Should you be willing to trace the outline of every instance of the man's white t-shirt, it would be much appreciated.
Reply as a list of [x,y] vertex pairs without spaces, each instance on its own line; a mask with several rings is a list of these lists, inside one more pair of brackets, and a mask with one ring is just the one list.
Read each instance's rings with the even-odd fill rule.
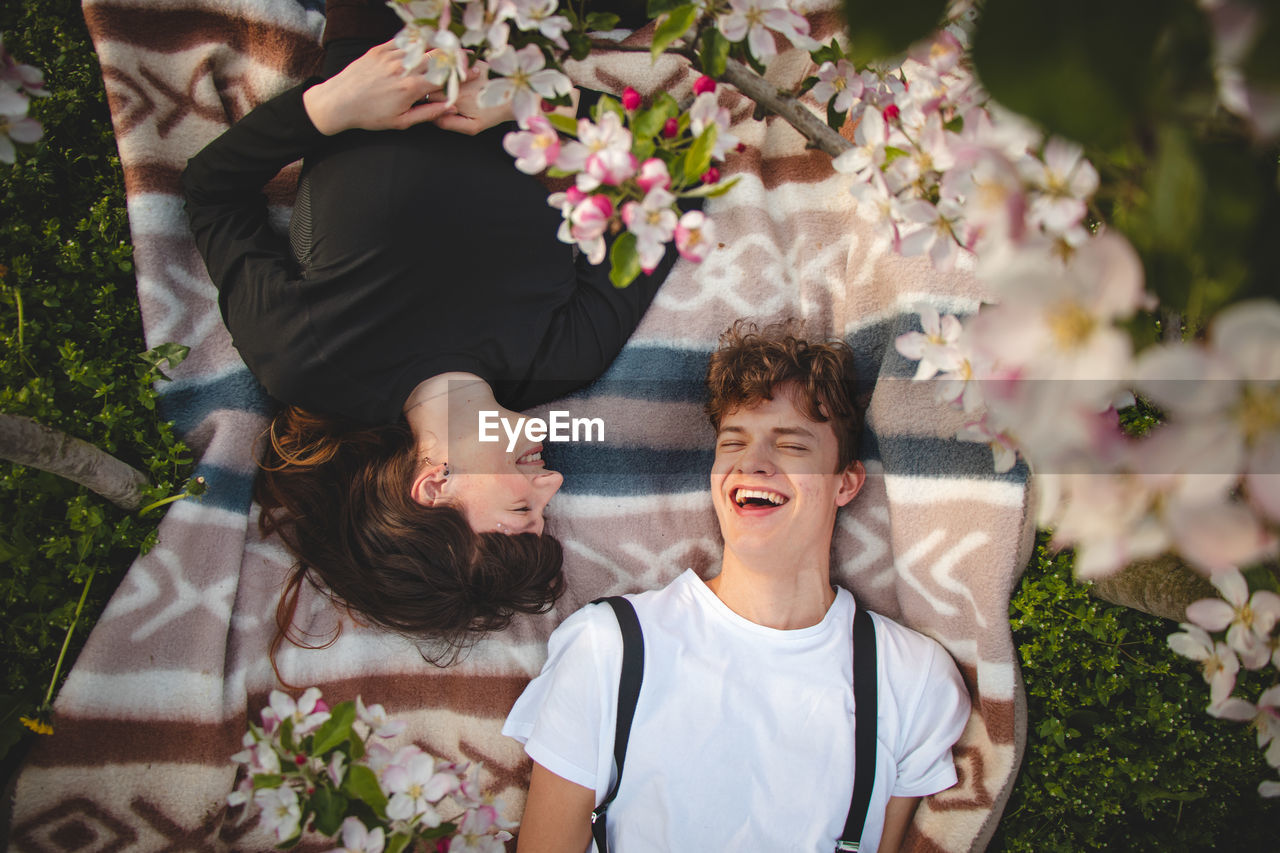
[[[842,588],[820,624],[797,630],[778,630],[756,624],[731,611],[691,569],[663,589],[630,596],[644,635],[645,667],[621,784],[607,817],[610,852],[772,850],[831,852],[846,820],[852,793],[854,769],[854,704],[852,686],[853,597]],[[612,757],[622,645],[620,629],[611,607],[589,604],[566,620],[550,637],[547,663],[514,705],[502,732],[524,743],[528,756],[555,774],[595,791],[597,804],[605,797],[615,772]],[[863,851],[877,850],[889,796],[917,797],[941,791],[957,782],[950,750],[969,717],[970,699],[953,661],[937,642],[873,613],[877,642],[878,694],[876,778],[862,840]]]

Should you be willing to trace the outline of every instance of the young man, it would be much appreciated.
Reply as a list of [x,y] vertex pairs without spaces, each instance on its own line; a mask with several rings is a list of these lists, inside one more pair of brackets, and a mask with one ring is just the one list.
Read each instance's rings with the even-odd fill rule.
[[[644,671],[619,790],[607,813],[609,852],[775,850],[831,852],[844,827],[854,786],[853,596],[829,583],[830,550],[837,511],[855,498],[866,476],[857,454],[862,415],[854,403],[852,355],[843,344],[809,344],[774,326],[757,333],[738,325],[726,333],[708,371],[710,421],[717,434],[710,490],[725,544],[721,571],[705,583],[690,569],[663,589],[630,596],[644,636]],[[591,814],[615,779],[613,749],[623,647],[618,619],[608,605],[590,605],[566,620],[550,637],[548,663],[515,704],[503,732],[521,741],[535,763],[519,841],[520,853],[583,853],[591,842]],[[954,663],[936,642],[873,613],[878,660],[875,782],[861,838],[861,850],[897,850],[920,797],[945,789],[957,781],[950,750],[966,722],[971,704]]]

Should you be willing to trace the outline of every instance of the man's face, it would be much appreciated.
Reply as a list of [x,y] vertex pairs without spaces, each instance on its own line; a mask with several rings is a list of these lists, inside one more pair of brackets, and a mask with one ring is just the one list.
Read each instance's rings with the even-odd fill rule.
[[830,424],[811,421],[793,405],[788,389],[779,389],[772,400],[724,416],[717,438],[715,458],[711,474],[712,497],[727,551],[747,563],[813,554],[828,558],[837,509],[855,497],[866,476],[859,462],[839,474],[837,439]]

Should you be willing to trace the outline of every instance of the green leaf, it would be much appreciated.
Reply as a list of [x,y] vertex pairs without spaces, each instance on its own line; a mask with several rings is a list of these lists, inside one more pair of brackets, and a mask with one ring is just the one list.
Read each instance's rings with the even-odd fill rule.
[[844,125],[848,115],[848,111],[837,111],[834,107],[835,99],[833,98],[827,105],[827,120],[828,126],[837,131]]
[[678,112],[678,104],[667,94],[663,92],[664,97],[659,97],[652,107],[639,111],[630,124],[634,139],[651,139],[660,134],[667,120],[674,117]]
[[1026,2],[1022,0],[989,0],[983,7],[980,26],[974,37],[972,53],[977,74],[996,102],[1045,126],[1050,132],[1105,150],[1124,140],[1143,118],[1147,105],[1159,90],[1153,58],[1168,21],[1180,5],[1157,0],[1081,0],[1069,7]]
[[627,287],[641,273],[641,267],[637,249],[637,238],[633,232],[627,231],[618,236],[610,249],[609,258],[611,266],[609,277],[614,286],[619,289]]
[[692,189],[682,194],[688,197],[694,197],[713,198],[722,196],[729,192],[740,180],[740,176],[735,176],[729,180],[709,185],[705,184]]
[[717,27],[708,27],[702,33],[699,40],[699,54],[700,66],[704,74],[717,79],[724,74],[731,45]]
[[351,797],[363,801],[381,818],[385,818],[385,811],[388,800],[381,788],[374,772],[364,764],[356,764],[349,767],[341,788],[342,792]]
[[706,127],[686,153],[684,161],[684,173],[690,180],[697,180],[710,168],[713,152],[718,132],[718,127],[714,122]]
[[651,56],[655,61],[670,45],[687,32],[693,26],[700,9],[695,5],[690,4],[677,7],[666,13],[663,17],[659,18],[659,22],[654,34],[651,46]]
[[1162,126],[1158,135],[1158,152],[1149,177],[1150,216],[1149,221],[1152,247],[1162,249],[1173,249],[1190,244],[1198,234],[1205,190],[1204,180],[1192,146],[1184,130],[1172,124]]
[[586,17],[586,29],[594,31],[608,31],[616,28],[620,20],[617,14],[606,12],[589,12]]
[[648,0],[647,7],[647,16],[650,18],[656,18],[661,14],[680,7],[686,4],[686,0]]
[[860,66],[874,60],[892,57],[903,52],[914,42],[932,33],[942,20],[948,4],[946,0],[894,0],[890,2],[872,2],[868,0],[844,0],[846,20],[850,22],[850,56],[856,65]]
[[815,65],[820,65],[825,62],[832,62],[834,63],[843,58],[847,58],[845,52],[837,40],[833,38],[829,44],[822,46],[817,50],[811,52],[811,57]]
[[573,59],[580,61],[587,58],[591,51],[591,39],[583,33],[573,32],[567,32],[564,36],[570,47],[570,54]]
[[253,777],[253,785],[254,789],[269,789],[278,788],[283,784],[284,778],[282,774],[255,774]]
[[315,814],[315,830],[327,836],[334,836],[339,832],[346,814],[348,802],[345,796],[327,787],[319,787],[310,798],[310,805]]
[[170,379],[160,370],[161,364],[167,361],[170,369],[176,368],[183,362],[190,352],[190,346],[169,342],[157,346],[139,354],[140,358],[151,367],[152,371],[164,380]]
[[330,712],[331,716],[318,728],[313,736],[311,749],[313,754],[322,757],[351,736],[353,724],[356,718],[356,710],[353,702],[345,701],[333,706]]
[[413,835],[396,833],[388,839],[384,849],[384,853],[402,853],[413,840]]
[[607,111],[615,114],[621,122],[625,125],[626,121],[626,114],[618,100],[608,96],[601,96],[598,100],[594,108],[593,113],[595,121],[599,122]]

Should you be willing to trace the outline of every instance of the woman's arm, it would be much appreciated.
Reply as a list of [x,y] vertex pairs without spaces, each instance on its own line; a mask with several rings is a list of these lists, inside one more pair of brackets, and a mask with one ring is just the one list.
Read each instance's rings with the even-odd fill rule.
[[920,797],[904,797],[892,796],[886,806],[884,826],[879,847],[880,853],[894,853],[900,849],[901,845],[919,802]]
[[583,853],[591,843],[591,814],[594,808],[595,791],[560,777],[534,761],[531,780],[523,818],[518,835],[518,853]]
[[327,136],[348,128],[381,129],[402,128],[447,114],[452,110],[442,103],[416,103],[436,88],[417,74],[404,75],[400,64],[403,53],[389,43],[373,48],[326,82],[310,80],[257,107],[192,158],[182,176],[182,189],[193,234],[215,285],[224,293],[243,281],[260,285],[297,276],[286,238],[268,226],[267,200],[260,191],[282,168],[312,152]]

